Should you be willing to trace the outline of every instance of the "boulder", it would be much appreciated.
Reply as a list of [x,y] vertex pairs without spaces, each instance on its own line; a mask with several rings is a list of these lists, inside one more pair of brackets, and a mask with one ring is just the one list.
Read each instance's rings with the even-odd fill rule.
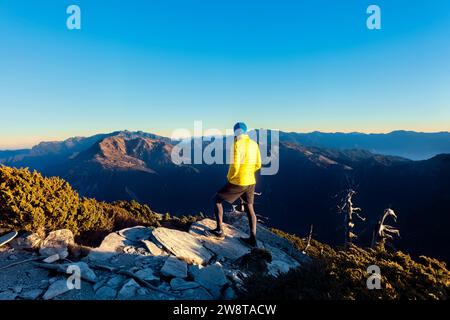
[[189,265],[188,268],[188,275],[193,278],[195,278],[198,274],[201,268],[202,270],[203,266],[195,265]]
[[197,283],[192,281],[187,281],[181,278],[174,278],[170,281],[170,285],[172,289],[172,290],[177,291],[191,289],[197,288],[201,285]]
[[60,229],[62,230],[51,231],[42,243],[40,248],[39,253],[44,256],[51,256],[57,254],[59,255],[60,259],[65,259],[68,255],[68,247],[75,245],[74,239],[74,235],[70,230],[66,229]]
[[152,281],[159,280],[159,277],[155,276],[153,272],[153,269],[149,268],[145,268],[136,272],[135,275],[142,279],[146,281]]
[[43,297],[44,300],[48,300],[52,299],[69,291],[70,290],[67,284],[67,280],[66,279],[63,279],[53,282],[47,290]]
[[117,233],[113,232],[106,236],[103,240],[99,247],[92,250],[88,255],[88,259],[92,261],[103,261],[108,260],[115,256],[123,252],[123,248],[129,245],[126,238],[123,237]]
[[143,243],[148,252],[155,256],[166,255],[166,253],[153,242],[148,240],[142,240],[141,242]]
[[147,240],[152,234],[152,229],[142,226],[134,226],[136,227],[127,228],[119,231],[118,234],[127,239],[134,242],[139,242],[143,240]]
[[187,277],[187,266],[186,262],[180,260],[172,256],[169,256],[165,262],[161,270],[161,273],[166,276],[171,277],[178,277],[183,278]]
[[220,297],[223,286],[228,283],[222,267],[219,263],[215,263],[217,264],[210,265],[204,268],[200,269],[195,276],[194,280],[210,292],[214,298],[218,299]]
[[116,298],[117,292],[116,290],[108,286],[101,286],[96,292],[96,298],[100,300],[112,300]]
[[187,263],[204,264],[208,263],[212,257],[211,253],[203,246],[200,240],[189,233],[162,227],[160,227],[153,230],[153,235],[159,243],[170,252],[177,257],[187,262]]
[[132,299],[133,298],[137,295],[137,291],[140,287],[138,283],[135,280],[131,279],[124,284],[120,290],[117,295],[117,299],[124,300]]

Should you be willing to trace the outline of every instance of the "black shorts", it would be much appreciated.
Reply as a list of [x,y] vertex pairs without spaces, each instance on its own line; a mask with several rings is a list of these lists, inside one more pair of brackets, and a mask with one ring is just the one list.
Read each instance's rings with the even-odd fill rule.
[[221,200],[223,200],[231,204],[240,198],[247,204],[253,204],[254,200],[255,184],[247,186],[241,186],[237,185],[227,182],[217,193],[217,197]]

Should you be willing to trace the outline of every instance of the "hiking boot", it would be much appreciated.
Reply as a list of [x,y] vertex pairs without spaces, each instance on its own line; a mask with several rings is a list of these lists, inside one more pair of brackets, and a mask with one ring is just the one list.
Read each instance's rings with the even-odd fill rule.
[[249,245],[251,247],[257,247],[257,242],[255,238],[253,237],[247,237],[249,238],[243,237],[238,238],[244,243],[247,245]]
[[209,236],[211,236],[222,239],[225,237],[224,234],[223,230],[219,229],[215,228],[217,229],[206,231],[206,234]]

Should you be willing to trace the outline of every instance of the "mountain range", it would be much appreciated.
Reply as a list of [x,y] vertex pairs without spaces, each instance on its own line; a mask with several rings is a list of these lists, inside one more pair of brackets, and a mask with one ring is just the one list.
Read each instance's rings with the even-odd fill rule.
[[[414,254],[426,254],[450,261],[450,256],[445,247],[450,239],[447,229],[450,225],[450,153],[450,138],[448,133],[427,134],[407,132],[394,132],[385,136],[356,134],[334,134],[318,133],[304,134],[280,132],[280,170],[275,176],[258,176],[257,191],[262,192],[262,196],[257,196],[255,205],[257,213],[265,217],[269,225],[304,236],[309,231],[310,225],[314,225],[314,237],[323,241],[338,244],[343,242],[343,215],[336,210],[348,188],[358,191],[353,202],[364,210],[360,213],[367,220],[358,222],[356,230],[359,237],[356,241],[362,245],[370,243],[373,228],[384,209],[390,207],[396,211],[399,217],[396,227],[400,228],[401,238],[393,242],[396,246]],[[225,183],[227,165],[175,165],[170,156],[175,143],[168,138],[142,132],[120,131],[88,137],[78,137],[59,142],[43,142],[30,149],[0,152],[0,163],[10,166],[35,169],[48,176],[55,175],[66,179],[81,195],[107,201],[122,200],[135,200],[149,204],[155,211],[182,214],[202,212],[211,214],[211,200],[215,191]],[[412,158],[432,158],[416,161],[398,155],[408,155]],[[388,151],[394,155],[382,155]]]
[[450,153],[450,132],[443,132],[429,133],[398,130],[386,134],[382,133],[374,133],[370,134],[354,132],[352,133],[332,133],[314,132],[308,133],[284,132],[280,132],[280,140],[294,142],[307,146],[343,149],[360,149],[367,150],[373,153],[388,155],[394,155],[416,160],[423,160],[428,159],[440,153]]

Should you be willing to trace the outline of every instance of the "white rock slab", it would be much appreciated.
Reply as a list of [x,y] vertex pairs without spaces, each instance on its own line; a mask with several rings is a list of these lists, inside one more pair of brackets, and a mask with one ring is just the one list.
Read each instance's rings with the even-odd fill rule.
[[61,279],[63,280],[58,280],[52,283],[46,292],[43,297],[44,300],[48,300],[52,299],[69,291],[70,290],[66,279]]
[[[268,246],[280,249],[293,258],[297,261],[301,263],[307,262],[311,260],[310,257],[304,254],[295,248],[294,245],[284,238],[277,235],[266,227],[258,223],[257,228],[257,235],[258,245],[264,247]],[[233,226],[245,232],[248,232],[248,224],[246,219],[241,219],[234,222]]]
[[134,226],[136,227],[127,228],[119,231],[118,233],[123,237],[131,241],[138,242],[143,240],[147,240],[151,235],[152,233],[152,229],[142,226]]
[[146,281],[150,281],[159,280],[159,277],[155,276],[152,268],[146,268],[136,272],[135,275]]
[[163,266],[161,269],[161,273],[166,276],[171,276],[175,277],[186,278],[187,276],[187,266],[186,262],[178,259],[172,256],[168,257]]
[[155,256],[166,255],[166,252],[165,252],[154,243],[152,241],[148,240],[144,240],[140,241],[142,242],[149,253]]
[[194,280],[210,292],[216,299],[220,297],[221,291],[224,285],[228,282],[225,275],[221,265],[217,263],[216,264],[210,265],[204,268],[200,269],[195,275]]
[[225,224],[223,226],[225,238],[221,239],[214,237],[208,235],[208,231],[213,230],[216,226],[216,222],[210,219],[204,219],[193,224],[190,229],[189,233],[200,239],[205,247],[214,253],[217,257],[217,259],[226,258],[226,259],[235,260],[251,251],[250,248],[244,244],[239,240],[240,236],[245,238],[246,234],[240,230],[232,226]]
[[140,287],[140,286],[135,280],[131,279],[130,280],[126,282],[120,290],[117,295],[117,299],[122,300],[127,300],[132,299],[137,295],[137,291]]
[[128,245],[127,239],[118,234],[119,233],[114,232],[106,236],[99,247],[94,249],[89,253],[88,258],[90,260],[95,261],[99,260],[102,261],[110,259],[112,256],[123,253],[123,249]]
[[[203,219],[203,220],[193,223],[189,231],[189,233],[193,234],[194,235],[204,236],[208,235],[204,231],[209,231],[215,229],[216,227],[216,221],[208,218]],[[224,223],[223,224],[223,229],[226,236],[236,238],[243,237],[247,236],[247,234],[241,230],[231,225]]]
[[205,264],[209,262],[212,257],[211,253],[203,246],[200,240],[189,233],[162,227],[160,227],[153,230],[153,235],[156,239],[159,242],[170,252],[178,258],[183,260],[191,264]]

